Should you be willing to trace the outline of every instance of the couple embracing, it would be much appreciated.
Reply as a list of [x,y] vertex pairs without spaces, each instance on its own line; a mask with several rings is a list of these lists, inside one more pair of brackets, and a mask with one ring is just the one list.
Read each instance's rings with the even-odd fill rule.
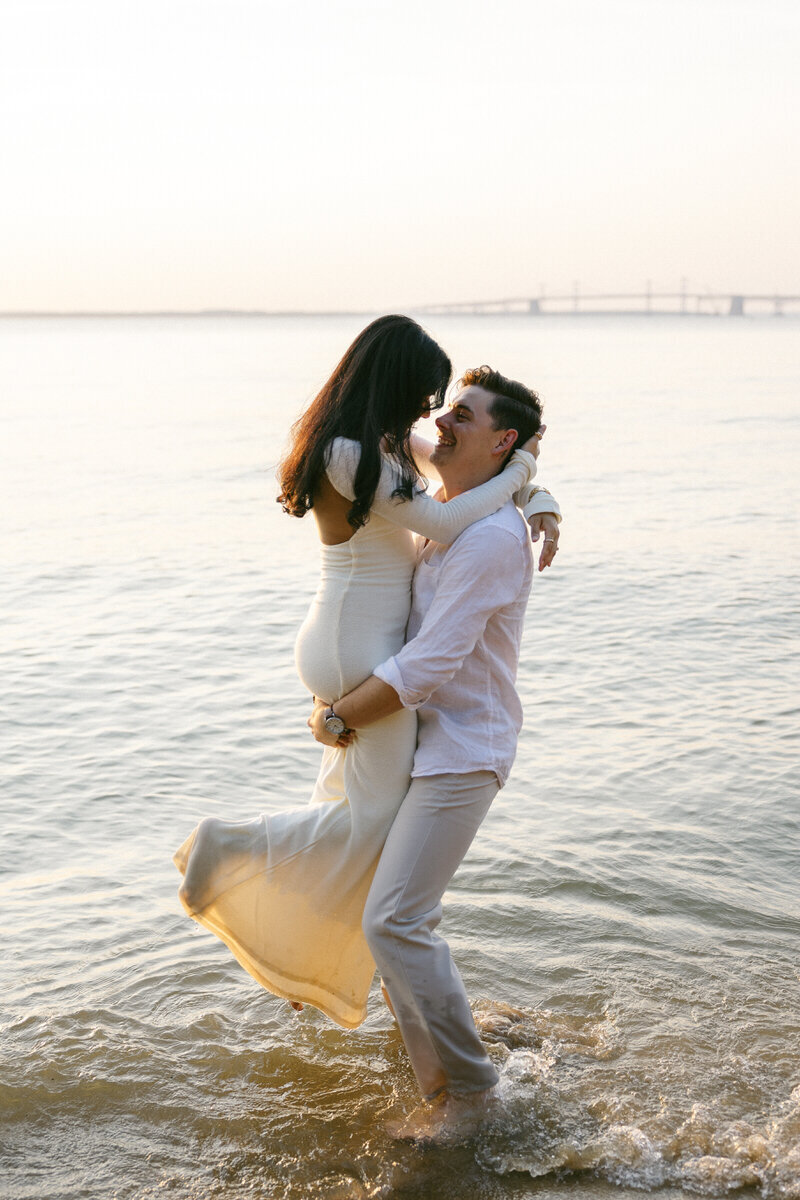
[[[438,441],[431,445],[411,432],[418,419],[442,408],[453,371],[447,354],[408,317],[388,316],[374,321],[356,338],[315,400],[293,428],[291,447],[280,468],[281,503],[292,516],[314,512],[321,543],[321,579],[296,647],[298,671],[315,700],[309,726],[325,747],[311,805],[238,822],[207,817],[174,856],[184,878],[179,897],[190,915],[224,941],[245,969],[265,987],[299,1008],[310,1003],[346,1029],[362,1023],[376,964],[423,1096],[430,1104],[394,1131],[401,1137],[445,1137],[484,1115],[498,1078],[475,1028],[464,987],[445,941],[435,935],[443,894],[511,767],[523,714],[514,684],[524,615],[534,567],[526,520],[535,540],[544,534],[539,570],[550,564],[557,549],[559,509],[549,492],[532,484],[543,427],[537,393],[485,366],[465,373],[448,409],[437,418]],[[427,494],[423,476],[442,480],[437,496]]]

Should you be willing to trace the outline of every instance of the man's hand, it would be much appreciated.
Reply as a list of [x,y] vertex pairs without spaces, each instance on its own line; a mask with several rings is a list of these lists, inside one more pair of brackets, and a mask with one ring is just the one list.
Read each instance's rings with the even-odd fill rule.
[[345,748],[351,744],[354,736],[354,730],[348,730],[337,738],[326,729],[325,722],[325,713],[329,705],[315,697],[312,713],[307,722],[316,740],[326,745],[336,747]]
[[531,529],[531,538],[534,543],[538,541],[540,534],[544,533],[544,541],[540,555],[538,566],[540,572],[552,563],[558,548],[559,532],[559,525],[556,516],[551,513],[537,513],[528,518]]

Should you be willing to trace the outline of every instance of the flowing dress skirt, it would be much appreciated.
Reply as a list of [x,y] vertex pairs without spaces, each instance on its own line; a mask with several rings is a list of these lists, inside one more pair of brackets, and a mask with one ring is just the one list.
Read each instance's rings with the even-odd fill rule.
[[[360,731],[347,750],[326,747],[310,805],[240,821],[206,817],[176,852],[174,860],[184,877],[179,897],[190,916],[218,936],[257,982],[278,996],[315,1006],[343,1027],[353,1028],[362,1023],[375,966],[361,928],[365,900],[388,831],[408,788],[416,740],[416,714],[405,709]],[[310,692],[329,702],[351,690],[403,645],[415,555],[410,534],[375,515],[345,544],[323,547],[320,587],[298,637],[296,655],[299,675]]]

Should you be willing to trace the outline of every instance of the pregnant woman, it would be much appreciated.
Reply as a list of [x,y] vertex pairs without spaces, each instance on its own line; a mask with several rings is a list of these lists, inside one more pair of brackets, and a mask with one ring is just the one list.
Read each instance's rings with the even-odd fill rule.
[[[524,450],[516,452],[498,477],[444,504],[424,492],[411,448],[410,429],[420,417],[441,406],[452,373],[448,356],[412,319],[389,315],[373,322],[356,338],[315,400],[293,429],[291,447],[279,470],[284,510],[298,518],[313,510],[322,544],[320,585],[296,642],[298,674],[312,694],[329,702],[351,690],[403,645],[415,558],[412,532],[448,544],[472,522],[497,510],[535,474],[535,458]],[[364,729],[347,751],[327,746],[309,806],[236,822],[215,818],[203,819],[173,859],[185,878],[179,896],[189,915],[222,939],[245,969],[267,989],[297,1006],[312,1004],[344,1028],[361,1024],[375,967],[360,926],[365,900],[385,838],[409,785],[416,735],[416,714],[407,708]]]

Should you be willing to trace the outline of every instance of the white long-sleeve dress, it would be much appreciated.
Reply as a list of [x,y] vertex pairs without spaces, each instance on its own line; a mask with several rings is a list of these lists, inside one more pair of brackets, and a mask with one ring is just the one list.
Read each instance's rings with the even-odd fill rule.
[[[208,817],[197,826],[173,857],[184,878],[179,895],[187,913],[227,945],[242,966],[265,988],[286,999],[316,1006],[342,1027],[356,1028],[366,1016],[366,1002],[375,966],[360,926],[366,895],[389,828],[408,788],[416,738],[416,714],[406,709],[364,728],[347,750],[326,747],[310,805],[238,822]],[[447,545],[474,521],[500,508],[536,471],[533,456],[519,451],[499,476],[445,504],[420,491],[409,502],[392,498],[398,469],[386,458],[368,520],[346,543],[322,546],[320,585],[296,642],[296,662],[301,679],[312,694],[331,702],[354,688],[403,646],[415,558],[412,531]],[[337,492],[351,500],[360,444],[339,437],[328,450],[327,475]]]

